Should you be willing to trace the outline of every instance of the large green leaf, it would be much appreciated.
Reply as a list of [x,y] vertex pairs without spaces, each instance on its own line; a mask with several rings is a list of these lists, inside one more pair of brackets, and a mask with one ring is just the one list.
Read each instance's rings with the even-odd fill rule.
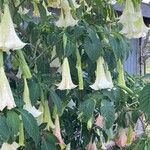
[[87,122],[93,115],[95,108],[96,103],[95,99],[89,98],[91,99],[86,100],[82,103],[80,104],[79,109],[79,115],[83,120],[83,121]]
[[9,126],[8,128],[6,117],[5,117],[2,115],[0,115],[0,140],[4,141],[4,142],[8,141],[9,138],[11,133],[10,134]]
[[12,137],[16,137],[18,135],[20,122],[19,116],[16,112],[12,111],[8,111],[7,114],[7,124],[10,130],[11,136]]
[[62,111],[62,103],[60,98],[56,93],[55,91],[51,90],[50,93],[51,98],[56,106],[58,110],[58,111],[61,115]]
[[39,129],[38,125],[34,117],[29,113],[25,110],[21,109],[17,109],[17,111],[21,114],[23,123],[25,128],[25,129],[29,135],[34,141],[37,146],[38,143],[40,138]]
[[111,128],[115,120],[115,111],[113,103],[105,100],[103,100],[101,106],[100,110],[101,108],[101,114],[105,119],[106,127],[107,129]]
[[47,136],[45,136],[42,138],[41,149],[42,150],[57,150],[56,146],[57,140],[55,136],[51,134]]
[[41,94],[41,91],[39,83],[35,82],[37,81],[31,80],[30,79],[29,85],[30,93],[30,97],[32,104],[36,104],[36,103],[39,98]]
[[65,50],[65,54],[67,58],[68,57],[74,52],[75,52],[76,47],[76,43],[75,43],[72,41],[68,39],[67,42]]
[[99,57],[101,53],[101,45],[100,40],[96,32],[93,30],[89,28],[87,32],[88,32],[88,36],[85,38],[84,43],[84,48],[86,52],[88,55],[88,56],[93,62],[97,60]]
[[146,85],[143,89],[140,94],[139,101],[139,109],[143,111],[146,115],[150,116],[150,83]]

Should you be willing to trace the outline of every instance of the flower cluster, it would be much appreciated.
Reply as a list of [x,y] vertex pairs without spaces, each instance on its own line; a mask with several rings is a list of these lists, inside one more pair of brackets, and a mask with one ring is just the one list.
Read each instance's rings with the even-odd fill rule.
[[135,8],[133,3],[132,0],[126,0],[125,7],[125,8],[122,15],[121,16],[119,22],[123,25],[123,29],[121,31],[122,35],[123,33],[127,38],[131,39],[132,38],[139,38],[145,36],[149,29],[144,23],[142,14],[140,6],[140,4]]
[[[64,0],[62,1],[61,2],[61,6],[60,4],[61,8],[61,13],[59,19],[56,23],[56,26],[61,27],[75,26],[77,24],[78,20],[75,20],[72,15],[71,12],[71,8],[69,4],[68,0]],[[73,1],[74,7],[78,7],[78,5],[74,2],[76,1]]]

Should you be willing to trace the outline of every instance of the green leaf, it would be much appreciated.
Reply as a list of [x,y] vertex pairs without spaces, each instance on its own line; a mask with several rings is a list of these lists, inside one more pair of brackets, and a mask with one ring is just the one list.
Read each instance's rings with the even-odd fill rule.
[[7,114],[7,124],[10,130],[11,136],[12,137],[16,137],[18,135],[20,122],[19,116],[16,112],[12,111],[8,111]]
[[101,115],[105,118],[106,126],[107,129],[111,128],[115,120],[115,111],[113,103],[105,100],[103,100],[101,106],[100,111],[101,109]]
[[50,93],[51,98],[56,106],[58,110],[58,111],[61,115],[62,111],[62,103],[60,98],[56,93],[55,91],[51,90]]
[[47,17],[46,11],[43,5],[39,4],[36,5],[38,5],[38,9],[39,9],[41,21],[44,22],[46,21]]
[[36,145],[38,144],[40,137],[38,125],[34,117],[29,113],[25,110],[21,109],[17,109],[17,111],[21,114],[23,123],[25,128],[25,129],[29,135],[34,141]]
[[4,142],[8,141],[9,137],[10,139],[10,134],[11,134],[8,126],[7,123],[6,117],[5,117],[1,115],[0,116],[0,140],[4,141]]
[[47,136],[44,136],[42,139],[41,150],[57,150],[56,146],[57,140],[55,136],[51,134]]
[[143,113],[144,113],[149,116],[150,116],[150,83],[146,85],[141,92],[139,98],[139,109],[143,111]]
[[96,32],[93,30],[89,28],[87,32],[88,32],[88,36],[85,38],[84,43],[84,47],[85,51],[90,59],[94,62],[95,61],[98,59],[101,53],[101,45],[100,40]]
[[68,57],[76,50],[76,44],[75,43],[68,39],[67,42],[65,50],[65,54],[67,58]]
[[41,94],[41,91],[40,86],[36,81],[32,80],[30,80],[29,84],[30,94],[30,98],[33,105],[36,104],[37,100],[37,98],[38,100]]
[[79,109],[79,118],[80,116],[83,120],[83,121],[87,122],[93,115],[95,108],[96,103],[95,99],[89,98],[91,99],[86,100],[82,103],[80,104]]

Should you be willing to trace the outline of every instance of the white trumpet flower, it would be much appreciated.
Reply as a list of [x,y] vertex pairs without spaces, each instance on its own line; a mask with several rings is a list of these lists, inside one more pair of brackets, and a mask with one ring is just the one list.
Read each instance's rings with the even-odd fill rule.
[[71,78],[70,69],[69,64],[67,56],[66,58],[64,58],[62,66],[62,81],[57,85],[58,87],[58,89],[63,90],[69,89],[73,89],[77,87],[77,85],[74,85]]
[[125,7],[125,8],[122,15],[121,16],[119,21],[123,26],[122,30],[119,32],[123,34],[128,38],[130,39],[133,38],[139,38],[145,36],[146,34],[149,29],[144,23],[142,14],[140,6],[140,3],[139,6],[136,8],[134,8],[133,2],[130,0],[126,0]]
[[96,77],[95,83],[92,85],[90,85],[91,88],[95,90],[107,89],[111,89],[113,86],[111,81],[110,72],[104,70],[104,62],[105,64],[103,57],[99,57],[99,59],[97,61]]
[[71,7],[69,5],[68,0],[63,0],[61,3],[61,13],[59,19],[56,23],[56,26],[61,27],[75,26],[77,24],[78,20],[75,20],[72,16],[71,11]]
[[5,74],[4,69],[2,66],[0,69],[0,111],[1,111],[6,107],[8,108],[6,109],[11,109],[15,107],[16,107],[16,106],[12,92],[7,78]]
[[106,62],[105,64],[105,68],[104,66],[106,77],[110,84],[110,87],[108,88],[112,89],[114,87],[111,74],[108,68],[108,66]]
[[9,51],[10,49],[14,50],[21,49],[27,44],[25,43],[24,43],[20,40],[15,31],[15,30],[11,16],[8,5],[5,5],[4,12],[3,16],[2,14],[2,19],[0,25],[0,49],[3,51]]
[[137,29],[136,30],[135,35],[134,33],[135,37],[133,38],[138,38],[146,36],[147,33],[150,28],[149,28],[144,24],[143,17],[140,6],[140,4],[136,10],[135,10],[138,17],[138,19],[134,22],[136,23],[134,23]]
[[24,78],[24,89],[23,98],[25,103],[24,108],[26,110],[30,113],[36,118],[40,116],[40,115],[43,113],[38,110],[33,106],[32,105],[30,99],[29,88],[28,87],[26,78]]
[[19,148],[19,144],[18,144],[15,142],[11,143],[13,144],[3,143],[3,144],[0,150],[17,150]]

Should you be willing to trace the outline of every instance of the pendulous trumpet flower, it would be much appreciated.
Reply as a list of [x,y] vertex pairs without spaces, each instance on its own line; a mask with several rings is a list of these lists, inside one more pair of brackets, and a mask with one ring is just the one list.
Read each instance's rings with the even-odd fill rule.
[[3,143],[3,144],[1,148],[1,150],[16,150],[20,147],[19,146],[16,142],[11,143],[13,144]]
[[69,89],[73,89],[77,87],[77,85],[73,84],[71,77],[69,64],[67,56],[66,58],[64,58],[62,66],[62,81],[57,85],[58,87],[58,89],[63,90]]
[[132,1],[133,0],[126,0],[125,7],[125,8],[122,15],[121,16],[119,21],[123,26],[122,30],[120,32],[126,36],[126,37],[130,39],[133,38],[139,38],[145,36],[149,29],[144,23],[142,14],[140,6],[142,5],[139,4],[135,9]]
[[6,109],[11,109],[15,107],[16,107],[16,106],[12,92],[7,78],[5,74],[4,69],[3,67],[0,67],[0,111],[1,111],[6,107],[8,108]]
[[109,73],[108,67],[103,66],[105,65],[105,63],[103,57],[99,57],[99,59],[97,61],[96,77],[95,83],[92,85],[90,85],[91,88],[95,90],[108,89],[112,89],[113,85],[110,72]]
[[77,24],[78,20],[76,20],[72,17],[71,10],[71,6],[70,8],[68,0],[64,0],[62,1],[61,2],[61,13],[58,21],[56,22],[56,26],[61,27],[75,26]]
[[21,49],[27,44],[25,43],[24,43],[20,40],[15,31],[14,25],[12,20],[8,5],[6,4],[5,3],[4,10],[4,14],[2,15],[2,19],[0,25],[0,49],[3,51],[9,51],[10,49],[14,50]]

